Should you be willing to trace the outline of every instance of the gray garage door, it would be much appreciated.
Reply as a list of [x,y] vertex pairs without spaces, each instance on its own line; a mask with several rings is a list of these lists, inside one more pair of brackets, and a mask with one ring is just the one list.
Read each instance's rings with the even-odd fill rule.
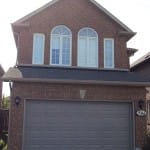
[[132,115],[131,104],[127,103],[121,103],[99,102],[78,102],[56,101],[45,101],[27,100],[26,103],[25,112],[24,135],[23,150],[133,150],[132,143]]

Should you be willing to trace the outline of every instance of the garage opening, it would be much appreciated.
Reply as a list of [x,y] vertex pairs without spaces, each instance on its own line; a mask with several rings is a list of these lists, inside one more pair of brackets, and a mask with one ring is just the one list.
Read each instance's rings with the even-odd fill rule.
[[23,150],[133,150],[133,115],[132,104],[128,103],[105,102],[77,101],[57,101],[35,100],[26,100],[25,110],[24,127]]

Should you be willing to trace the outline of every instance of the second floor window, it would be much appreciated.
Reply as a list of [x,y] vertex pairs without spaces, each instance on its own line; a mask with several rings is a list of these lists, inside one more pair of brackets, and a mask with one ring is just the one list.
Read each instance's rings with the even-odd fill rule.
[[50,60],[50,64],[53,65],[59,65],[70,66],[71,64],[71,53],[72,49],[71,51],[72,43],[72,34],[70,30],[70,29],[63,25],[58,26],[54,27],[54,28],[51,33],[51,43],[50,56],[51,54]]
[[104,68],[111,68],[109,69],[114,68],[114,39],[112,38],[105,38],[104,41]]
[[35,33],[33,36],[33,51],[32,60],[32,64],[40,64],[38,65],[43,64],[44,64],[44,50],[45,42],[45,38],[44,34],[39,33]]
[[88,28],[83,28],[79,31],[78,36],[78,66],[81,67],[98,67],[98,37],[97,33],[94,29]]

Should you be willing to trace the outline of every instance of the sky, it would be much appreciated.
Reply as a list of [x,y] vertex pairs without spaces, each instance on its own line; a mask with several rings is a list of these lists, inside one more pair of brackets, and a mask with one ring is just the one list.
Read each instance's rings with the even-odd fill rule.
[[[128,47],[133,48],[139,49],[139,50],[135,55],[135,56],[131,58],[131,63],[133,62],[148,52],[150,52],[150,0],[95,0],[99,3],[115,16],[135,32],[137,32],[137,35],[130,40],[127,44]],[[16,54],[17,52],[12,32],[11,27],[11,23],[12,23],[33,11],[49,2],[51,0],[12,0],[14,1],[9,0],[5,0],[1,2],[0,9],[0,30],[1,36],[0,41],[1,45],[0,50],[0,63],[3,67],[6,72],[10,66],[11,67],[15,65],[16,59]],[[9,95],[8,85],[4,83],[4,88],[3,93],[7,95]]]

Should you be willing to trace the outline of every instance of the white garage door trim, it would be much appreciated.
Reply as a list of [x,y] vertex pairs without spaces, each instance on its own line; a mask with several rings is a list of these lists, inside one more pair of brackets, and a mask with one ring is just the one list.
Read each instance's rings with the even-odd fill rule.
[[120,102],[116,101],[110,101],[112,102],[108,101],[103,100],[105,101],[82,101],[78,100],[74,101],[70,100],[71,101],[66,100],[68,101],[64,100],[39,100],[27,99],[26,101],[25,99],[24,112],[24,117],[23,126],[24,124],[23,129],[23,139],[22,150],[24,150],[24,143],[25,123],[26,123],[25,121],[26,115],[26,111],[25,113],[27,103],[28,101],[32,102],[30,101],[40,101],[41,103],[41,101],[45,102],[43,101],[50,102],[57,102],[55,103],[63,102],[63,101],[67,103],[75,102],[76,103],[87,103],[85,102],[92,103],[107,103],[111,104],[110,103],[114,104],[114,103],[118,104],[116,103],[121,104],[121,103],[124,104],[122,103],[126,104],[130,104],[130,115],[131,113],[129,120],[130,118],[130,125],[133,126],[129,129],[133,131],[130,131],[132,141],[131,144],[132,142],[131,148],[132,146],[132,150],[135,149],[135,125],[134,106],[132,102],[130,101],[125,102],[123,101],[118,101]]

